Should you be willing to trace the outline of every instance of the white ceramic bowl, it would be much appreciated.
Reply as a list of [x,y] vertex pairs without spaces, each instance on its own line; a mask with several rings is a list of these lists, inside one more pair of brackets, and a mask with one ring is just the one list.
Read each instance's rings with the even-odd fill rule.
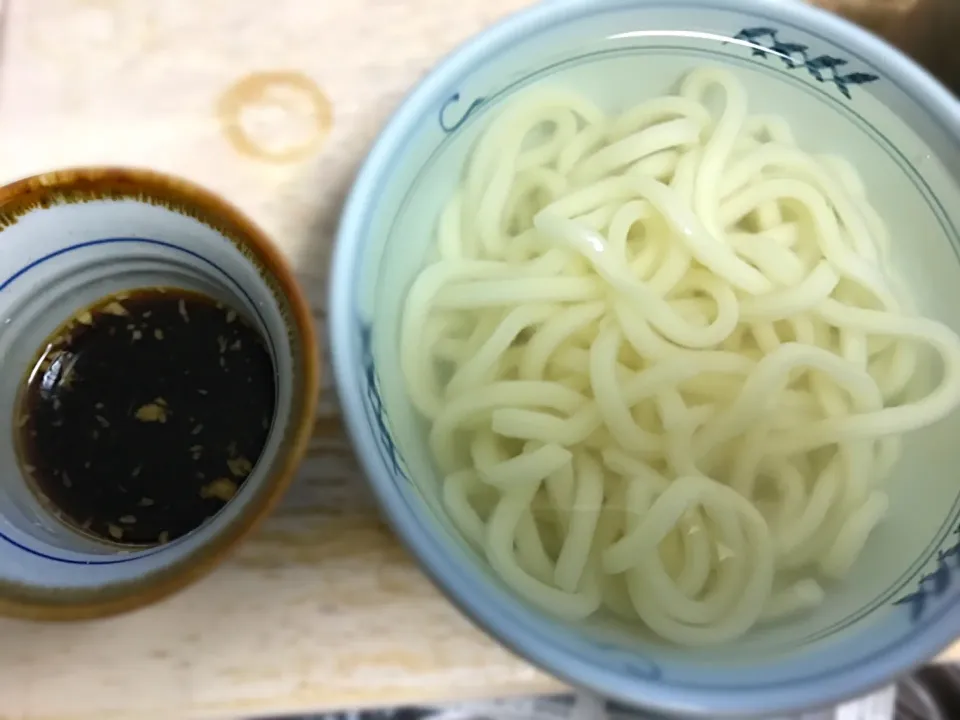
[[[227,203],[188,182],[146,171],[89,168],[44,174],[0,188],[0,354],[4,371],[0,377],[0,613],[32,618],[63,619],[103,615],[141,605],[174,590],[211,567],[270,510],[290,480],[312,430],[319,371],[311,313],[283,259],[264,234]],[[246,314],[265,337],[275,369],[276,411],[262,454],[236,496],[201,527],[163,546],[128,551],[84,537],[53,517],[23,480],[14,450],[14,408],[20,384],[43,342],[75,313],[107,295],[142,287],[170,286],[203,292]]]
[[568,85],[614,110],[672,90],[684,70],[707,63],[731,68],[747,87],[752,111],[780,113],[790,122],[802,147],[845,155],[863,174],[871,199],[888,221],[894,242],[893,262],[921,311],[960,330],[960,107],[950,94],[910,60],[875,37],[827,13],[797,3],[756,0],[557,0],[536,6],[493,27],[447,58],[408,98],[377,142],[352,192],[340,227],[330,300],[331,342],[336,379],[352,435],[383,509],[431,577],[468,616],[513,650],[562,678],[632,704],[660,710],[716,716],[762,714],[821,705],[865,691],[930,658],[960,633],[960,587],[957,554],[960,519],[960,414],[906,438],[904,456],[889,486],[891,510],[847,579],[828,588],[826,601],[815,611],[779,625],[766,626],[722,647],[689,650],[657,643],[607,620],[569,626],[537,611],[506,589],[455,533],[440,506],[438,477],[430,459],[423,423],[408,400],[396,358],[401,308],[412,279],[425,263],[439,214],[479,133],[508,98],[539,82]]

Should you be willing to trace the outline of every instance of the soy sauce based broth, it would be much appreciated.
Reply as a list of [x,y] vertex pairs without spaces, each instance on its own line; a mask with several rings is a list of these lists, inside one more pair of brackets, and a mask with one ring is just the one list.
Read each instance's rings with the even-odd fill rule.
[[115,544],[148,545],[172,541],[198,527],[234,496],[251,472],[265,444],[275,407],[274,369],[261,335],[240,313],[204,295],[176,288],[151,288],[110,296],[76,315],[46,342],[22,385],[15,418],[19,462],[43,501],[66,523],[89,535]]

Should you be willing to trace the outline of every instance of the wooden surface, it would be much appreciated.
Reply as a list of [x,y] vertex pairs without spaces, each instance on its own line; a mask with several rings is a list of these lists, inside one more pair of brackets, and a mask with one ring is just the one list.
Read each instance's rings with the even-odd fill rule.
[[[442,54],[524,0],[452,3],[445,0],[322,2],[300,0],[7,0],[0,77],[0,181],[63,165],[112,162],[143,165],[184,175],[226,195],[260,222],[291,258],[314,302],[321,330],[328,254],[339,206],[363,155],[397,101]],[[0,718],[63,719],[230,717],[368,704],[542,691],[555,685],[473,629],[429,584],[378,519],[341,428],[325,372],[325,393],[308,460],[280,512],[218,572],[181,594],[150,609],[107,621],[65,626],[0,621]]]
[[[285,0],[6,0],[0,73],[0,182],[61,165],[111,162],[149,166],[187,176],[214,189],[244,208],[274,237],[297,268],[323,326],[326,267],[337,211],[365,150],[400,97],[441,55],[497,18],[523,5],[526,0],[354,0],[350,3]],[[475,631],[423,578],[376,515],[341,428],[327,372],[325,393],[308,460],[280,512],[218,572],[164,603],[114,620],[70,625],[42,625],[0,620],[0,719],[63,720],[235,717],[368,704],[383,704],[547,691],[558,686]],[[923,54],[932,52],[909,28],[929,24],[922,0],[849,1],[847,9]]]

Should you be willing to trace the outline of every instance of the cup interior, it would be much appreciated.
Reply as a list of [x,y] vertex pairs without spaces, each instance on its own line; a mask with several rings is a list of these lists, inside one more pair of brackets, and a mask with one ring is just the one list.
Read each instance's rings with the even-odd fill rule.
[[[0,230],[0,243],[6,249],[0,258],[0,353],[6,371],[0,377],[0,594],[17,602],[44,604],[56,595],[60,604],[95,602],[114,593],[129,594],[175,572],[250,522],[276,491],[278,470],[286,466],[310,393],[304,394],[304,345],[313,344],[294,327],[292,302],[231,220],[230,213],[202,212],[189,196],[144,187],[126,194],[73,191],[69,183],[51,202],[16,208],[0,205],[6,220]],[[230,307],[247,318],[264,339],[274,369],[275,410],[263,452],[237,494],[200,527],[167,544],[142,548],[120,548],[82,535],[55,517],[23,479],[14,447],[16,395],[43,342],[72,315],[110,294],[159,286],[198,291]]]
[[[432,576],[467,613],[507,645],[563,677],[633,703],[675,711],[766,712],[824,702],[863,690],[930,656],[960,631],[959,588],[949,582],[960,529],[960,495],[956,481],[960,413],[904,439],[904,454],[888,484],[890,509],[847,578],[826,587],[826,601],[813,612],[755,629],[741,639],[718,647],[684,649],[661,643],[636,625],[605,617],[579,625],[563,624],[532,608],[509,592],[451,526],[440,499],[441,480],[431,459],[424,422],[409,401],[396,360],[401,314],[412,280],[432,256],[437,220],[480,133],[509,99],[534,85],[570,87],[608,110],[623,110],[645,99],[672,92],[685,71],[707,64],[732,70],[747,89],[750,112],[784,116],[804,150],[843,155],[860,171],[872,204],[880,210],[892,236],[892,267],[918,311],[960,332],[960,160],[956,106],[943,90],[896,52],[834,17],[788,3],[592,3],[571,1],[533,11],[502,24],[446,61],[408,100],[377,145],[358,182],[342,225],[332,293],[334,360],[351,427],[374,486],[396,527]],[[931,365],[928,381],[940,371]]]

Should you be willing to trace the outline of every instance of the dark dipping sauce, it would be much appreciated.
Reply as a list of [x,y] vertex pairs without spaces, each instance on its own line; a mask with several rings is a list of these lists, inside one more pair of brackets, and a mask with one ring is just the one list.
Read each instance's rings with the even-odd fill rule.
[[104,298],[72,318],[46,342],[21,387],[14,423],[19,460],[43,502],[67,524],[92,537],[116,544],[140,546],[169,542],[192,531],[221,509],[242,486],[262,452],[273,417],[276,393],[273,364],[260,334],[241,314],[205,295],[172,287],[135,290]]

